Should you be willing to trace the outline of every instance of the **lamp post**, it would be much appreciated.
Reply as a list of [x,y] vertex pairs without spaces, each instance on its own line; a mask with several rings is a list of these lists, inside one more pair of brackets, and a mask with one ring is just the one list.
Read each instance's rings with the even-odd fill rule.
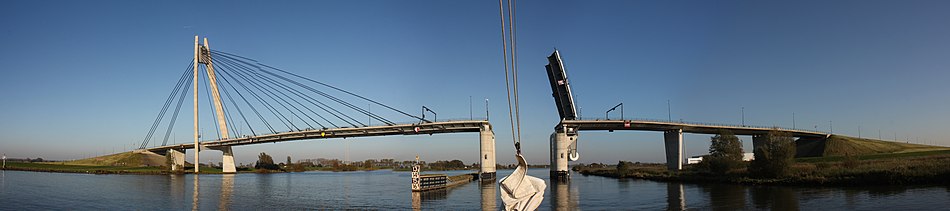
[[667,100],[668,106],[668,121],[671,122],[672,122],[671,113],[671,107],[670,100]]
[[425,119],[425,112],[427,111],[433,114],[434,115],[433,120],[433,121],[437,121],[437,114],[433,111],[425,106],[422,106],[423,111],[423,115],[422,118]]
[[489,99],[487,98],[485,98],[485,103],[486,117],[486,121],[490,119],[489,116]]
[[745,126],[744,119],[744,107],[745,106],[741,107],[740,111],[741,115],[741,125],[744,126]]
[[605,112],[605,119],[609,120],[609,112],[616,110],[617,107],[620,107],[621,119],[622,120],[624,119],[623,104],[622,102],[618,104]]

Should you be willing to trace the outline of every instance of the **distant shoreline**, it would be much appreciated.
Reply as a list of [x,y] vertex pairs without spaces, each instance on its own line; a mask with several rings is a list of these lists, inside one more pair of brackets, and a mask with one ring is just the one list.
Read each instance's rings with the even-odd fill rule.
[[851,158],[835,157],[819,158],[802,158],[793,168],[793,174],[786,177],[770,179],[756,178],[749,176],[744,168],[724,174],[718,175],[700,171],[690,166],[686,166],[681,172],[675,173],[668,172],[663,164],[638,164],[628,169],[626,173],[619,175],[615,166],[575,167],[574,171],[583,175],[600,176],[612,178],[629,178],[668,182],[705,183],[724,183],[750,185],[822,186],[842,186],[887,185],[950,185],[950,150],[935,151],[868,155]]

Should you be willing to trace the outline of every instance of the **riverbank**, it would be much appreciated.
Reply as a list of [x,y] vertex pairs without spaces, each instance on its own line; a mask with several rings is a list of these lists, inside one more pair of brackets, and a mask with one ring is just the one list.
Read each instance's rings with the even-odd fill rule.
[[[101,174],[127,174],[150,175],[179,174],[191,174],[193,168],[189,166],[183,172],[176,172],[170,171],[161,166],[144,166],[140,167],[118,166],[92,165],[74,164],[74,162],[7,162],[5,170],[45,172],[66,173]],[[394,171],[412,171],[408,168],[365,167],[349,166],[341,166],[339,167],[305,167],[297,169],[289,168],[274,170],[247,168],[238,168],[238,173],[282,173],[312,171],[347,172],[356,171],[370,171],[390,169]],[[200,166],[200,174],[223,174],[222,169],[204,166]],[[472,168],[459,168],[457,169],[449,168],[447,169],[424,169],[424,171],[470,170]]]
[[[165,168],[159,166],[137,167],[115,166],[80,165],[67,164],[67,162],[7,162],[6,167],[2,170],[28,171],[43,172],[68,173],[101,174],[132,174],[149,175],[172,174],[176,173],[163,169]],[[202,174],[220,174],[223,172],[219,169],[202,166],[199,167]],[[189,170],[181,173],[193,173]]]
[[676,173],[667,171],[664,164],[634,164],[620,172],[615,165],[603,166],[590,165],[586,166],[576,166],[574,170],[583,175],[590,175],[617,178],[634,178],[661,181],[669,181],[699,183],[728,183],[758,185],[831,186],[897,185],[915,185],[950,184],[950,154],[950,150],[880,154],[857,156],[837,156],[817,158],[806,158],[796,159],[796,164],[792,166],[792,174],[781,178],[766,179],[751,177],[745,168],[737,169],[724,174],[713,174],[699,170],[692,165],[685,166],[683,171]]

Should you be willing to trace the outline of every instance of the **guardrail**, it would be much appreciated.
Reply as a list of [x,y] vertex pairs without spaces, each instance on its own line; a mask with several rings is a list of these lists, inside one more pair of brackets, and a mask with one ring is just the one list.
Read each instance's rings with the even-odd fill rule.
[[609,120],[622,121],[626,120],[635,121],[645,121],[662,123],[681,124],[685,124],[707,126],[737,127],[740,128],[765,129],[777,129],[789,131],[799,131],[817,133],[821,133],[830,134],[825,131],[814,130],[795,128],[790,128],[774,126],[770,127],[751,125],[726,124],[720,123],[697,122],[687,121],[675,121],[655,119],[644,118],[622,119],[612,119],[590,118],[579,118],[576,120],[591,120],[595,121],[600,120]]

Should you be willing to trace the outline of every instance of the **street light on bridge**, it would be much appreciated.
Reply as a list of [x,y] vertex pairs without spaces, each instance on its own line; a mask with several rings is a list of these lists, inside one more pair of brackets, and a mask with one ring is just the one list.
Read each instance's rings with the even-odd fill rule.
[[622,102],[618,104],[605,112],[605,119],[609,120],[609,112],[616,110],[617,107],[620,107],[621,119],[622,121],[624,118],[624,111],[623,104]]
[[434,116],[434,120],[432,121],[437,121],[437,114],[433,111],[425,106],[422,106],[423,111],[422,114],[422,119],[425,120],[425,112],[427,111],[433,114]]

